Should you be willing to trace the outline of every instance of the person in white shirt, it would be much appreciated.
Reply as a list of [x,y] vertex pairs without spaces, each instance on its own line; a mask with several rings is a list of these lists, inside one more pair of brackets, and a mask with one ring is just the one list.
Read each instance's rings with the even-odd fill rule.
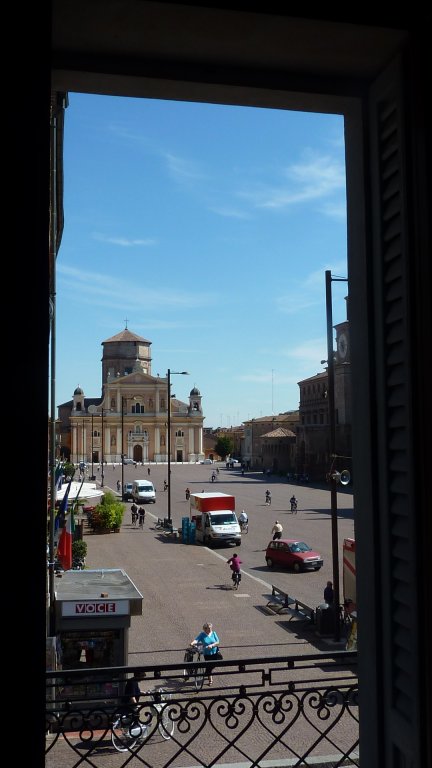
[[248,516],[244,509],[242,511],[239,516],[239,521],[241,524],[245,524],[248,523]]
[[271,531],[273,535],[273,540],[280,539],[283,531],[283,528],[279,521],[276,521]]

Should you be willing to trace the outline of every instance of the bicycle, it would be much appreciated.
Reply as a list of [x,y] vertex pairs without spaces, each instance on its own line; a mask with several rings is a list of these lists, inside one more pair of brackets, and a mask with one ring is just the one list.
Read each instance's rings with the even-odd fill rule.
[[246,522],[240,521],[240,527],[241,533],[248,534],[248,522]]
[[[173,695],[161,688],[144,693],[150,697],[150,702],[134,708],[134,711],[127,713],[117,713],[114,717],[111,727],[111,738],[114,748],[120,752],[131,751],[137,744],[146,742],[157,728],[162,738],[166,740],[170,739],[174,732],[175,722],[170,716],[170,708],[167,703]],[[144,712],[145,722],[138,718]]]
[[233,588],[234,590],[238,590],[240,581],[241,581],[241,571],[233,571],[232,574]]
[[[190,668],[188,667],[183,670],[183,674],[186,679],[193,677],[194,686],[197,691],[201,690],[203,686],[206,669],[205,664],[202,665],[195,668]],[[196,662],[201,662],[203,659],[203,648],[200,644],[199,646],[189,646],[186,650],[184,656],[184,662],[190,662],[194,660],[194,656],[197,656]]]
[[297,514],[297,501],[293,502],[291,502],[291,514]]

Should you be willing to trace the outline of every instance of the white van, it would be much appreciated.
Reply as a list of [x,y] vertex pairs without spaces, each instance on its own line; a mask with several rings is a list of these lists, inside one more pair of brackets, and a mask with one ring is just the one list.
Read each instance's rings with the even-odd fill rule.
[[155,503],[156,499],[156,494],[154,486],[152,482],[146,479],[141,480],[134,480],[132,488],[132,497],[134,502],[139,503],[143,503],[148,502]]

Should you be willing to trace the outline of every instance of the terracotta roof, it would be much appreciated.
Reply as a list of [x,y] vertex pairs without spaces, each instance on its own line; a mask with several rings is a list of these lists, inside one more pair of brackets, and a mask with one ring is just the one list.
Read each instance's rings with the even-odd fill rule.
[[276,429],[261,436],[262,439],[264,437],[269,438],[275,438],[294,437],[296,436],[294,432],[288,429],[287,429],[281,427]]
[[245,420],[244,423],[248,424],[252,422],[257,423],[265,423],[289,421],[290,422],[299,420],[299,410],[298,409],[282,413],[275,415],[254,418]]
[[147,344],[151,344],[152,342],[136,334],[132,333],[129,329],[125,328],[124,330],[112,337],[101,343],[104,344],[112,342],[131,341],[135,341],[144,342]]

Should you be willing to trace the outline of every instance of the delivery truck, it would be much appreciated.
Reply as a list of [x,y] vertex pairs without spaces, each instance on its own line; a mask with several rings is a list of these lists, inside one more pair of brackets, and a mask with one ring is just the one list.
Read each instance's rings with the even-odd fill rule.
[[237,547],[241,545],[241,529],[235,511],[235,496],[219,492],[205,492],[190,495],[190,520],[196,525],[195,537],[196,541],[208,546],[219,544],[234,543]]

